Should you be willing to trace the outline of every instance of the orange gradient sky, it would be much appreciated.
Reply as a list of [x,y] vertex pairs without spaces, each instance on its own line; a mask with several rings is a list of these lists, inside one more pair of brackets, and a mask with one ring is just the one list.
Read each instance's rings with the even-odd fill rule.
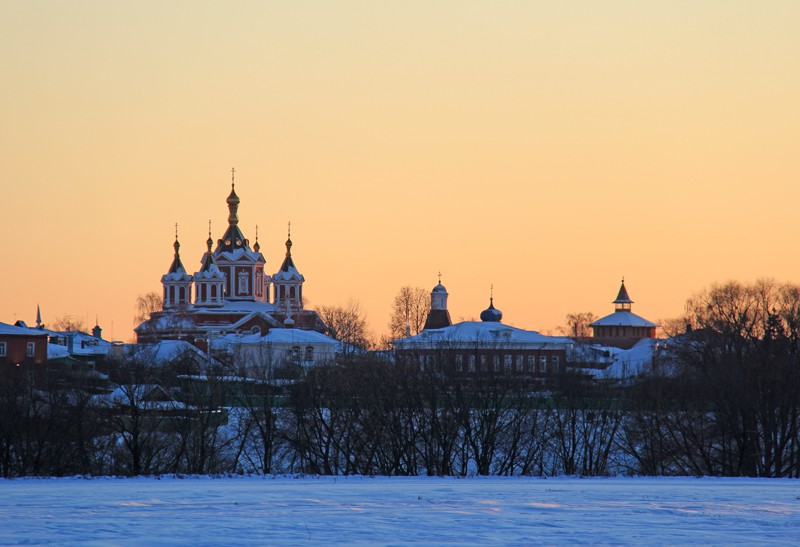
[[360,302],[376,335],[386,332],[393,297],[403,284],[432,289],[441,269],[453,319],[476,317],[488,304],[490,283],[506,323],[543,332],[561,325],[567,312],[609,313],[623,274],[638,313],[654,321],[679,315],[688,296],[713,282],[764,277],[800,283],[798,248],[800,188],[800,3],[735,1],[473,2],[463,0],[383,2],[3,2],[0,6],[0,171],[4,251],[0,273],[0,322],[34,321],[37,302],[46,322],[71,313],[93,325],[97,316],[107,339],[131,340],[136,296],[161,289],[160,277],[171,264],[174,223],[179,223],[183,262],[191,273],[198,269],[210,218],[215,240],[225,229],[231,166],[236,166],[240,227],[253,242],[257,223],[268,272],[277,271],[283,256],[287,221],[292,220],[295,258],[312,305]]

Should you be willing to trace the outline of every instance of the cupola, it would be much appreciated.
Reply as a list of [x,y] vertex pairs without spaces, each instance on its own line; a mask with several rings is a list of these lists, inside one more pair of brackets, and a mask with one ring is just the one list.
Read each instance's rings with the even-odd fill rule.
[[502,312],[493,306],[493,286],[492,288],[490,299],[490,303],[489,307],[480,314],[480,318],[482,322],[501,322],[502,318]]
[[452,325],[447,305],[448,292],[441,282],[441,273],[439,273],[439,282],[431,292],[431,306],[424,325],[423,330],[430,329],[436,329],[446,327]]

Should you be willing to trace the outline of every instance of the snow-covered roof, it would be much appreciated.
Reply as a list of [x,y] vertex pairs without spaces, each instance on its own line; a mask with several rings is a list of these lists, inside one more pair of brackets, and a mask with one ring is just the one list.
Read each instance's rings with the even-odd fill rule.
[[[277,309],[274,304],[256,301],[235,301],[225,300],[221,306],[214,307],[196,306],[190,306],[183,310],[172,313],[164,313],[151,318],[142,323],[133,330],[137,332],[143,332],[152,329],[192,330],[196,329],[210,331],[224,329],[236,329],[242,324],[258,316],[263,317],[268,323],[279,327],[279,323],[271,316]],[[202,314],[206,317],[216,315],[223,316],[222,324],[196,324],[196,314]],[[231,325],[229,315],[239,313],[245,314]]]
[[66,346],[56,344],[48,343],[47,356],[48,359],[54,359],[61,358],[69,356],[69,352]]
[[273,328],[264,336],[259,333],[245,334],[229,334],[211,338],[211,350],[231,352],[235,345],[259,344],[292,346],[297,345],[326,345],[332,348],[339,346],[339,341],[315,331],[285,328]]
[[134,355],[134,359],[152,365],[162,366],[183,358],[187,358],[199,363],[208,363],[209,357],[197,347],[185,341],[177,340],[164,340],[152,345],[141,346]]
[[38,336],[47,335],[47,332],[39,329],[26,328],[0,322],[0,335],[32,336]]
[[215,251],[214,256],[217,261],[238,262],[252,262],[250,263],[264,262],[263,255],[259,252],[253,251],[248,248],[237,248],[231,251]]
[[466,345],[497,346],[501,345],[506,348],[531,348],[564,349],[569,342],[567,338],[546,336],[534,331],[530,331],[494,322],[478,322],[468,321],[437,329],[427,329],[412,337],[396,339],[393,343],[397,349],[443,349],[449,346],[456,347],[462,347]]
[[156,384],[121,385],[109,394],[97,395],[91,398],[94,404],[101,407],[118,406],[128,406],[133,404],[140,408],[152,410],[183,410],[193,408],[189,405],[176,401],[160,386]]
[[650,338],[645,338],[640,340],[630,349],[625,350],[614,347],[607,347],[601,346],[600,348],[608,353],[613,361],[609,366],[603,369],[596,369],[586,370],[586,372],[597,378],[608,379],[626,379],[640,376],[646,373],[652,372],[653,358],[661,341]]
[[[50,336],[50,346],[61,346],[65,347],[68,354],[81,356],[106,355],[109,353],[111,346],[110,342],[93,336],[87,333],[80,331],[56,331],[47,329],[37,330],[39,332],[44,332]],[[71,349],[70,346],[70,338],[71,340]]]
[[599,326],[616,326],[639,327],[656,327],[657,325],[627,310],[623,311],[619,310],[595,321],[589,325],[592,327]]

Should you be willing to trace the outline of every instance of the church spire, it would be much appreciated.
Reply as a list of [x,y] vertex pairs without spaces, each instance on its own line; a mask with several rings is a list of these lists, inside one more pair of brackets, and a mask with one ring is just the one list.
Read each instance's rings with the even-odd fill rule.
[[305,278],[299,272],[294,264],[291,251],[292,247],[291,234],[291,224],[289,221],[288,228],[288,235],[286,243],[286,256],[278,272],[272,276],[275,297],[274,301],[277,306],[284,307],[289,300],[295,310],[303,310],[302,286]]
[[168,273],[163,276],[161,281],[164,287],[164,310],[178,306],[189,305],[191,286],[193,280],[192,276],[188,275],[180,259],[180,244],[178,238],[178,225],[176,222],[175,227],[174,257]]
[[253,247],[253,249],[256,253],[260,252],[260,245],[258,241],[258,225],[256,225],[255,228],[255,243]]
[[286,244],[286,254],[285,259],[281,267],[281,271],[288,272],[291,268],[295,268],[291,254],[291,249],[293,245],[291,238],[291,222],[288,223],[288,232]]
[[178,237],[178,225],[176,222],[175,227],[175,240],[173,244],[174,252],[174,258],[171,266],[168,273],[186,273],[183,265],[180,258],[180,245]]
[[631,311],[631,305],[633,302],[630,298],[626,289],[624,277],[622,279],[620,288],[617,297],[613,302],[615,305],[615,311]]
[[230,170],[232,174],[231,181],[231,192],[226,201],[229,209],[229,218],[228,216],[229,225],[238,225],[238,207],[240,203],[240,200],[238,196],[235,192],[235,167]]
[[222,238],[218,240],[218,245],[215,252],[217,255],[221,252],[232,252],[242,248],[246,251],[250,251],[249,242],[244,236],[238,226],[238,208],[240,203],[240,199],[235,191],[235,168],[231,168],[231,192],[226,201],[229,211],[228,221],[229,225],[225,233]]

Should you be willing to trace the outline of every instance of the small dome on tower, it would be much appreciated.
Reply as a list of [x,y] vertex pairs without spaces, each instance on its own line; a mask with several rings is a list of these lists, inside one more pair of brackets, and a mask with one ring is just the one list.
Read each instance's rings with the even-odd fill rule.
[[490,306],[480,314],[480,319],[484,322],[501,322],[502,318],[502,312],[493,306],[493,298],[490,298]]
[[432,292],[439,293],[447,293],[447,291],[445,287],[440,283],[433,288]]
[[232,182],[232,187],[231,192],[226,201],[228,205],[239,205],[240,203],[240,199],[236,193],[235,192],[235,188],[233,183]]

